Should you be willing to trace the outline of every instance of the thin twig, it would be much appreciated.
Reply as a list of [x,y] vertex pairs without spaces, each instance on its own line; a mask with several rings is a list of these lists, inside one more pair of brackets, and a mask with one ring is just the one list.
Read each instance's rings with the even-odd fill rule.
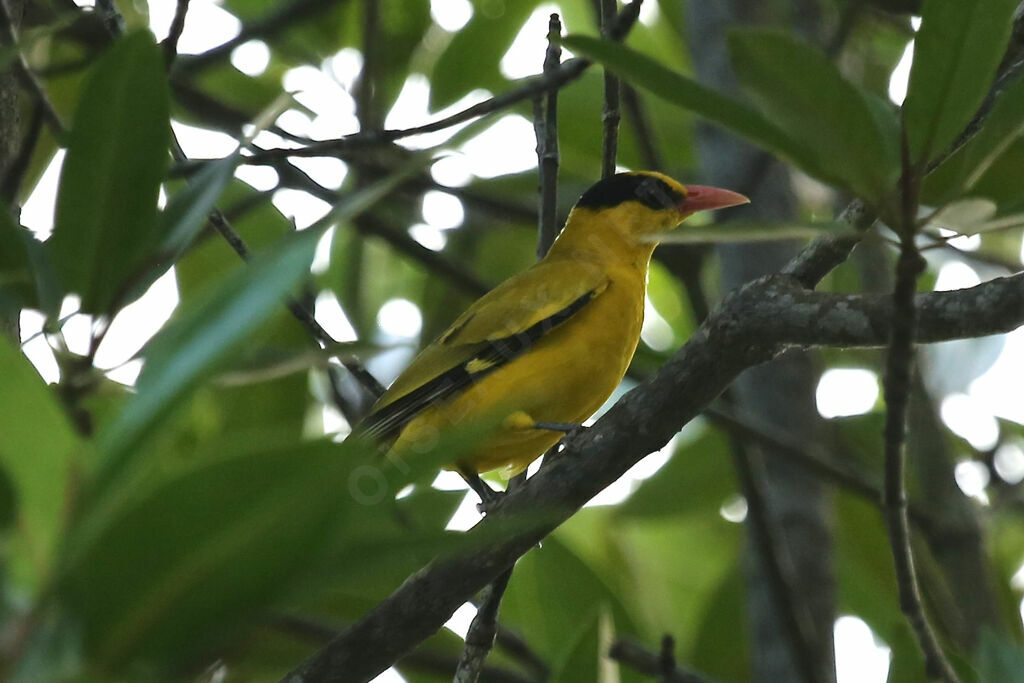
[[169,29],[169,32],[162,44],[165,63],[167,67],[171,66],[177,56],[178,43],[184,28],[187,13],[189,5],[189,0],[177,0],[175,13]]
[[[395,191],[418,196],[429,190],[437,190],[457,197],[469,208],[480,209],[501,218],[519,222],[528,222],[536,219],[536,208],[517,202],[498,197],[492,197],[471,186],[458,187],[438,182],[428,173],[421,173],[407,179]],[[265,165],[275,169],[281,177],[281,185],[287,185],[286,177],[298,170],[288,159],[279,158],[252,164],[250,156],[242,156],[239,163],[251,165]],[[393,167],[373,158],[365,158],[361,155],[353,155],[346,159],[346,163],[376,174],[385,174]],[[169,178],[189,178],[214,160],[192,160],[187,162],[175,163],[169,173]],[[471,230],[473,226],[465,226]]]
[[536,678],[542,681],[547,680],[550,675],[550,667],[530,646],[519,634],[498,623],[496,637],[496,644],[506,655],[514,659],[534,674]]
[[675,673],[676,669],[676,662],[674,653],[675,645],[675,641],[671,634],[666,634],[662,636],[660,655],[660,659],[661,677],[663,681],[667,679]]
[[[620,86],[618,78],[607,66],[604,70],[604,105],[602,113],[603,133],[602,156],[602,168],[601,177],[606,178],[615,174],[616,166],[620,117]],[[608,35],[616,13],[617,0],[600,0],[600,21],[602,34]]]
[[[430,270],[450,280],[452,284],[470,295],[481,296],[491,288],[475,275],[441,253],[430,250],[408,235],[407,231],[391,225],[374,213],[366,213],[353,223],[355,228],[363,234],[367,234],[381,239],[398,252],[421,264]],[[342,196],[340,192],[325,187],[287,160],[281,160],[274,163],[274,167],[278,172],[281,186],[302,190],[319,199],[333,205],[341,201]]]
[[497,631],[497,618],[501,600],[512,574],[513,566],[511,566],[481,592],[481,604],[468,630],[463,650],[452,683],[476,683],[484,666],[486,659],[494,644]]
[[377,98],[375,91],[380,38],[380,13],[378,0],[363,0],[363,23],[361,52],[363,61],[355,88],[355,96],[356,112],[361,130],[377,130],[381,127],[376,105]]
[[[314,315],[307,307],[297,300],[290,298],[287,302],[287,308],[294,318],[304,326],[321,348],[338,343],[315,319]],[[248,261],[251,254],[244,240],[233,228],[220,209],[214,208],[209,215],[209,222],[243,260]],[[367,391],[373,398],[378,398],[384,391],[384,387],[355,358],[340,354],[337,359]],[[332,389],[337,394],[341,394],[337,386]]]
[[920,170],[911,160],[904,124],[901,139],[903,170],[900,181],[900,209],[899,224],[900,252],[896,267],[896,280],[893,295],[893,314],[884,385],[886,412],[884,435],[885,467],[885,515],[894,562],[901,610],[907,619],[924,654],[926,673],[930,678],[938,678],[949,683],[957,683],[959,679],[942,649],[922,605],[912,552],[904,477],[906,417],[911,388],[914,361],[913,348],[917,314],[915,299],[917,280],[926,265],[915,244]]
[[237,36],[199,55],[183,58],[175,64],[175,72],[194,73],[216,64],[228,57],[235,48],[252,40],[272,38],[313,14],[328,11],[333,5],[346,0],[296,0],[283,6],[277,7],[260,19],[245,24]]
[[368,213],[359,217],[355,226],[361,233],[378,237],[390,245],[397,252],[414,260],[447,279],[455,286],[466,293],[475,296],[483,296],[491,287],[458,263],[447,257],[444,253],[432,251],[415,240],[403,229],[391,226],[376,214]]
[[[264,163],[273,158],[333,156],[344,155],[354,150],[386,144],[402,138],[433,132],[505,110],[512,105],[553,89],[557,89],[580,76],[592,63],[588,60],[575,58],[562,63],[549,77],[543,75],[526,80],[523,85],[474,105],[454,114],[426,124],[405,129],[389,129],[356,133],[338,139],[324,141],[304,148],[290,149],[278,148],[266,150],[253,154],[250,163]],[[637,19],[642,0],[635,0],[623,8],[612,25],[609,35],[612,40],[620,40],[626,35]]]
[[[306,616],[290,615],[283,615],[272,618],[270,626],[291,636],[319,645],[325,643],[338,634],[339,630],[330,624]],[[406,668],[428,673],[434,673],[446,676],[451,675],[457,669],[457,660],[451,656],[439,654],[424,648],[408,654],[395,663],[402,669]],[[489,683],[535,683],[543,678],[537,677],[528,677],[504,668],[485,666],[481,671],[481,678]]]
[[624,82],[621,86],[622,97],[627,117],[634,130],[639,148],[640,156],[646,169],[653,170],[662,170],[665,166],[657,143],[654,129],[641,96],[633,86]]
[[356,133],[334,140],[328,140],[300,148],[275,148],[255,152],[248,161],[255,164],[265,163],[276,158],[337,156],[341,157],[354,151],[388,144],[396,140],[421,134],[434,132],[505,110],[517,103],[553,89],[557,89],[580,76],[590,65],[589,61],[576,58],[567,61],[550,77],[539,76],[526,81],[523,85],[474,105],[439,120],[405,129],[389,129]]
[[692,670],[679,667],[674,661],[674,657],[666,657],[665,643],[671,643],[671,636],[666,636],[662,641],[662,649],[660,653],[653,652],[633,641],[626,639],[616,640],[609,649],[608,656],[617,661],[642,674],[655,678],[661,683],[711,683],[712,679],[702,674]]
[[[209,222],[243,261],[248,261],[251,253],[243,238],[237,233],[221,210],[215,206],[208,216]],[[307,330],[320,347],[324,348],[337,342],[315,319],[314,315],[301,302],[290,298],[287,302],[288,309],[292,314]],[[384,391],[384,387],[355,358],[347,356],[339,356],[338,360],[345,368],[373,398],[378,398]],[[329,372],[328,377],[331,383],[332,395],[339,410],[345,415],[345,406],[341,399],[342,394],[335,375]],[[172,154],[179,162],[188,158],[172,132]]]
[[[842,462],[828,457],[825,452],[820,453],[805,443],[791,438],[787,434],[766,425],[758,423],[755,418],[718,406],[711,406],[703,411],[704,415],[734,436],[760,445],[796,464],[818,477],[833,484],[854,495],[875,505],[881,510],[884,505],[884,492],[881,486],[857,470]],[[932,532],[941,525],[927,511],[913,504],[908,504],[909,519],[924,531]]]
[[[535,99],[534,124],[537,145],[539,184],[539,232],[537,250],[538,258],[544,258],[558,234],[557,215],[557,193],[559,158],[557,122],[558,89],[548,91],[547,96],[539,96]],[[561,23],[558,13],[552,13],[549,19],[548,34],[548,44],[543,64],[543,73],[545,78],[550,77],[558,69],[561,58],[561,49],[557,42],[561,34]]]
[[806,601],[799,596],[793,559],[768,502],[765,483],[766,475],[762,454],[756,448],[748,449],[733,441],[732,451],[740,486],[748,505],[747,519],[752,528],[751,537],[758,549],[757,555],[761,558],[765,575],[779,613],[779,619],[787,633],[793,659],[802,679],[807,683],[819,681],[816,653],[821,652],[815,633],[814,621]]
[[[557,116],[557,90],[551,90],[546,97],[538,96],[534,102],[534,125],[537,142],[539,185],[539,219],[537,256],[539,260],[544,257],[554,240],[557,230],[556,222],[558,155]],[[501,601],[514,569],[514,562],[481,592],[481,603],[468,631],[453,683],[476,683],[487,657],[493,646],[498,629],[497,617]],[[553,73],[560,63],[561,50],[557,41],[561,34],[561,22],[557,12],[549,16],[548,43],[543,64],[544,76]],[[509,481],[508,492],[512,492],[526,483],[526,471],[518,474]]]

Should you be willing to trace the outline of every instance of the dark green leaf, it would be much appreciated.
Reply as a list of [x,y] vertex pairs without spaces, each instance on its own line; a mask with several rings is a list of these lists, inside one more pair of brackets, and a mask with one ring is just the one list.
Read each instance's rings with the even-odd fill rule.
[[277,444],[243,447],[242,451],[212,459],[180,475],[170,477],[114,512],[89,541],[69,556],[60,583],[60,593],[81,624],[87,652],[94,663],[113,668],[139,657],[182,663],[197,652],[222,642],[247,619],[278,598],[292,579],[306,567],[335,524],[344,521],[348,473],[353,463],[351,448],[323,441],[304,444]]
[[[701,608],[696,632],[688,647],[682,646],[680,659],[717,680],[727,681],[744,680],[749,674],[751,664],[748,610],[747,605],[747,584],[742,565],[737,557],[731,566],[726,567],[716,584],[708,586],[703,593],[708,596]],[[722,638],[723,633],[731,634],[729,638]]]
[[777,223],[761,222],[731,222],[697,226],[684,226],[675,231],[652,236],[652,240],[661,243],[685,244],[750,242],[812,239],[823,234],[829,234],[839,236],[856,234],[849,224],[835,221],[810,223],[794,222]]
[[976,655],[975,668],[978,673],[978,681],[999,681],[1005,683],[1024,683],[1024,650],[1019,643],[1000,633],[995,632],[990,628],[986,628],[982,632]]
[[670,460],[656,473],[644,481],[616,511],[616,516],[623,519],[644,518],[697,514],[717,516],[722,505],[739,490],[735,480],[727,442],[718,430],[704,428],[695,439],[686,439],[677,447]]
[[125,35],[102,57],[84,87],[76,111],[58,192],[53,243],[54,260],[67,288],[82,295],[82,312],[106,313],[149,256],[156,239],[156,204],[158,189],[168,163],[169,120],[167,87],[161,52],[148,31]]
[[0,205],[0,316],[8,319],[19,314],[21,308],[30,307],[37,307],[36,274],[29,253],[29,240],[34,241],[34,237],[26,230],[14,222],[6,206]]
[[159,244],[156,248],[158,257],[153,267],[139,279],[127,296],[126,301],[141,296],[150,285],[180,259],[185,250],[191,245],[206,223],[208,214],[213,210],[218,199],[232,178],[239,159],[237,153],[209,163],[180,191],[171,198],[157,219]]
[[730,34],[729,43],[733,64],[740,82],[754,96],[774,122],[792,138],[801,140],[813,156],[814,167],[822,171],[819,177],[836,180],[867,199],[878,199],[890,191],[898,173],[896,140],[890,138],[877,119],[883,113],[869,106],[864,95],[844,78],[822,52],[788,35],[765,30],[737,30]]
[[190,245],[206,222],[207,217],[232,177],[241,157],[236,153],[222,159],[210,162],[188,182],[185,188],[170,198],[159,219],[159,234],[162,239],[160,250],[168,262],[176,262],[181,253]]
[[[592,614],[596,605],[607,605],[618,631],[635,634],[636,628],[621,599],[593,570],[586,562],[555,536],[545,539],[542,548],[523,557],[517,564],[502,604],[502,616],[504,622],[530,635],[530,642],[540,655],[553,660],[572,650],[578,643],[577,631],[580,615]],[[559,609],[553,610],[551,605],[558,605]]]
[[1001,230],[1013,229],[1024,225],[1024,213],[1019,213],[996,217],[997,207],[996,203],[984,198],[969,197],[947,204],[929,220],[929,224],[950,230],[962,235],[970,235]]
[[18,526],[4,555],[9,557],[16,582],[23,587],[36,588],[48,577],[54,552],[64,520],[73,456],[80,443],[56,399],[27,359],[4,335],[0,335],[0,423],[0,462],[13,489]]
[[982,127],[975,136],[930,174],[926,182],[931,193],[929,200],[934,201],[954,197],[974,187],[993,165],[1024,132],[1024,78],[1018,77],[999,95],[987,116]]
[[669,70],[653,59],[620,44],[584,36],[572,35],[564,38],[562,44],[579,54],[595,60],[614,70],[617,75],[633,84],[646,88],[655,94],[743,137],[767,150],[785,157],[813,175],[824,177],[824,171],[818,164],[819,154],[815,154],[798,138],[791,137],[748,105],[712,90],[685,76]]
[[1016,0],[926,0],[923,5],[921,26],[915,41],[914,59],[909,79],[908,91],[903,109],[912,158],[917,162],[926,163],[934,154],[942,152],[952,143],[975,113],[986,94],[1009,38]]
[[999,156],[1008,149],[1012,142],[1024,135],[1024,77],[1019,77],[1000,94],[988,115],[981,130],[964,149],[965,163],[968,174],[965,180],[965,188],[970,189],[985,173]]
[[573,683],[577,681],[592,681],[596,683],[616,683],[620,680],[618,663],[607,659],[607,653],[615,638],[614,622],[607,607],[596,603],[589,614],[576,614],[574,634],[570,641],[570,645],[559,660],[554,662],[549,680],[553,683]]
[[[430,108],[434,110],[450,105],[473,89],[484,88],[494,91],[503,89],[507,81],[499,71],[499,63],[534,8],[531,3],[512,0],[478,0],[474,5],[474,13],[467,25],[454,35],[436,62],[431,75]],[[537,72],[543,63],[543,54],[537,54]]]
[[119,468],[145,435],[161,417],[169,412],[180,398],[207,376],[279,306],[286,294],[308,271],[320,232],[311,229],[286,237],[279,245],[258,254],[246,265],[242,265],[222,282],[211,288],[195,307],[183,312],[147,345],[143,352],[146,359],[146,366],[137,383],[137,393],[114,422],[98,437],[107,472]]

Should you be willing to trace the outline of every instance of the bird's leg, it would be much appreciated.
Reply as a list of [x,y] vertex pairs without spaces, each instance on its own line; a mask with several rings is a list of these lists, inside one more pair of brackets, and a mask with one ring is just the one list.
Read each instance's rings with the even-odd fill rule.
[[578,423],[564,422],[533,421],[533,428],[551,431],[557,431],[562,432],[568,435],[579,431],[586,428],[581,424]]
[[481,501],[478,507],[482,512],[486,512],[487,508],[495,504],[503,496],[502,492],[494,490],[486,483],[482,480],[477,472],[469,468],[459,465],[458,470],[460,474],[474,492],[480,497]]
[[508,416],[503,423],[506,428],[523,430],[536,429],[562,432],[567,434],[571,434],[584,428],[581,424],[568,422],[538,421],[524,411],[515,411]]

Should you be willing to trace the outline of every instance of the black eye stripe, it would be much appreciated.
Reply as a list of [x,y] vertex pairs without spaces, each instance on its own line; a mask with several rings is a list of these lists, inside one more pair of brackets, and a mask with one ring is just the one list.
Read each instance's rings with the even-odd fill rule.
[[679,204],[684,198],[683,194],[674,189],[662,180],[653,176],[624,173],[620,173],[598,182],[585,192],[577,202],[577,206],[594,210],[613,207],[627,201],[636,201],[643,205],[656,210],[666,209]]

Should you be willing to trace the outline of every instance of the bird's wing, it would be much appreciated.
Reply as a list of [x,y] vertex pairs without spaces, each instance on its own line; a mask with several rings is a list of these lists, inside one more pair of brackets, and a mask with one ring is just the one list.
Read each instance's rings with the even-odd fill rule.
[[540,264],[506,281],[474,303],[435,341],[422,351],[379,400],[359,428],[367,435],[380,439],[395,436],[405,425],[426,408],[465,389],[469,385],[527,351],[546,334],[575,315],[607,287],[608,277],[602,270],[591,264],[564,261]]

